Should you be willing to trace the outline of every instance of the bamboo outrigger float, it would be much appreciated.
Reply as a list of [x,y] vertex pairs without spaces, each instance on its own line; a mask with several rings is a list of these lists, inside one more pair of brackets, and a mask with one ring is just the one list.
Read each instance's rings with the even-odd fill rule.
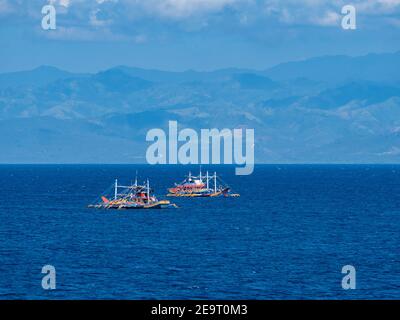
[[101,196],[101,202],[88,206],[89,208],[104,209],[129,210],[132,209],[162,209],[174,207],[174,208],[178,207],[174,204],[172,204],[167,200],[158,200],[151,189],[149,184],[149,180],[143,185],[137,185],[137,178],[134,184],[129,186],[119,185],[117,180],[115,180],[114,188],[114,192],[113,199],[109,200],[107,197],[107,194]]
[[216,171],[211,177],[207,171],[205,177],[202,173],[200,168],[199,176],[193,176],[190,171],[189,174],[184,181],[179,184],[175,184],[175,187],[168,189],[167,197],[218,197],[222,196],[227,197],[239,197],[240,195],[236,193],[231,193],[231,188],[224,183],[221,178],[217,176]]

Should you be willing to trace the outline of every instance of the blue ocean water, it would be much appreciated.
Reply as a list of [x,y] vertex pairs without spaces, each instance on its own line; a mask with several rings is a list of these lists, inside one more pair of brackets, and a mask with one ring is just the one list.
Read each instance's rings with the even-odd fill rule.
[[[173,199],[181,208],[173,210],[133,211],[104,211],[85,208],[117,178],[128,183],[135,177],[136,169],[143,180],[148,176],[160,199],[166,192],[166,188],[181,180],[188,170],[199,171],[197,167],[169,166],[101,165],[64,165],[22,166],[6,165],[0,167],[0,299],[274,299],[400,299],[400,166],[344,166],[273,165],[257,166],[252,176],[234,176],[234,167],[216,167],[222,178],[243,196],[239,198],[187,199]],[[41,288],[41,268],[46,264],[54,265],[57,273],[57,290],[46,291]],[[341,286],[342,267],[349,264],[357,269],[357,289],[344,291]]]

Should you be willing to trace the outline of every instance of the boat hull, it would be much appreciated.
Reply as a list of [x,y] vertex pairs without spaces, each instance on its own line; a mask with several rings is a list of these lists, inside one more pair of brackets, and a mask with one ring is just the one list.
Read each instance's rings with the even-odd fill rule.
[[177,206],[173,204],[172,204],[168,201],[158,201],[153,203],[147,204],[136,204],[138,203],[132,204],[109,205],[101,206],[89,206],[89,208],[103,209],[110,210],[136,210],[161,209],[172,208],[172,207],[176,208]]
[[[229,194],[230,189],[229,188],[225,188],[225,189],[215,192],[198,192],[194,191],[190,192],[171,192],[166,196],[171,197],[215,197],[226,196],[224,197],[233,196]],[[234,196],[238,196],[236,193]]]

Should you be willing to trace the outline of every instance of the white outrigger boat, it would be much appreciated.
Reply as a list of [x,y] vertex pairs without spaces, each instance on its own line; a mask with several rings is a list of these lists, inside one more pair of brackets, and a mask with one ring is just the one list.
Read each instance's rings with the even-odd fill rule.
[[138,185],[137,178],[134,184],[126,186],[118,184],[118,180],[115,180],[114,187],[114,194],[111,200],[107,194],[102,195],[100,202],[88,206],[89,208],[102,209],[115,209],[119,210],[142,209],[162,209],[174,207],[178,207],[174,204],[172,204],[167,200],[158,200],[154,194],[153,190],[150,187],[149,180],[143,185]]
[[169,188],[167,196],[172,197],[217,197],[221,196],[228,197],[239,197],[240,195],[236,193],[231,193],[231,188],[224,183],[220,177],[218,177],[216,172],[210,176],[208,170],[204,176],[200,170],[199,176],[193,176],[190,171],[189,174],[185,179],[185,180],[171,188]]

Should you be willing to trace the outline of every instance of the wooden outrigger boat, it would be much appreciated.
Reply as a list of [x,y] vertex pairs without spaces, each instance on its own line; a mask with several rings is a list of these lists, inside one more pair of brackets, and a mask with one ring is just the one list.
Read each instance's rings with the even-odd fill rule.
[[111,200],[105,195],[101,196],[101,202],[87,206],[90,208],[103,209],[130,210],[135,209],[162,209],[174,207],[174,208],[178,207],[174,204],[172,204],[167,200],[158,200],[154,194],[152,189],[150,187],[148,179],[146,185],[137,185],[137,178],[134,184],[129,186],[118,185],[118,180],[115,180],[114,189],[114,196]]
[[193,176],[189,171],[189,174],[181,184],[177,184],[173,187],[168,189],[167,197],[218,197],[222,196],[227,197],[239,197],[240,195],[236,193],[231,193],[231,188],[224,184],[221,178],[217,176],[216,171],[211,177],[207,171],[205,177],[200,170],[199,176]]

